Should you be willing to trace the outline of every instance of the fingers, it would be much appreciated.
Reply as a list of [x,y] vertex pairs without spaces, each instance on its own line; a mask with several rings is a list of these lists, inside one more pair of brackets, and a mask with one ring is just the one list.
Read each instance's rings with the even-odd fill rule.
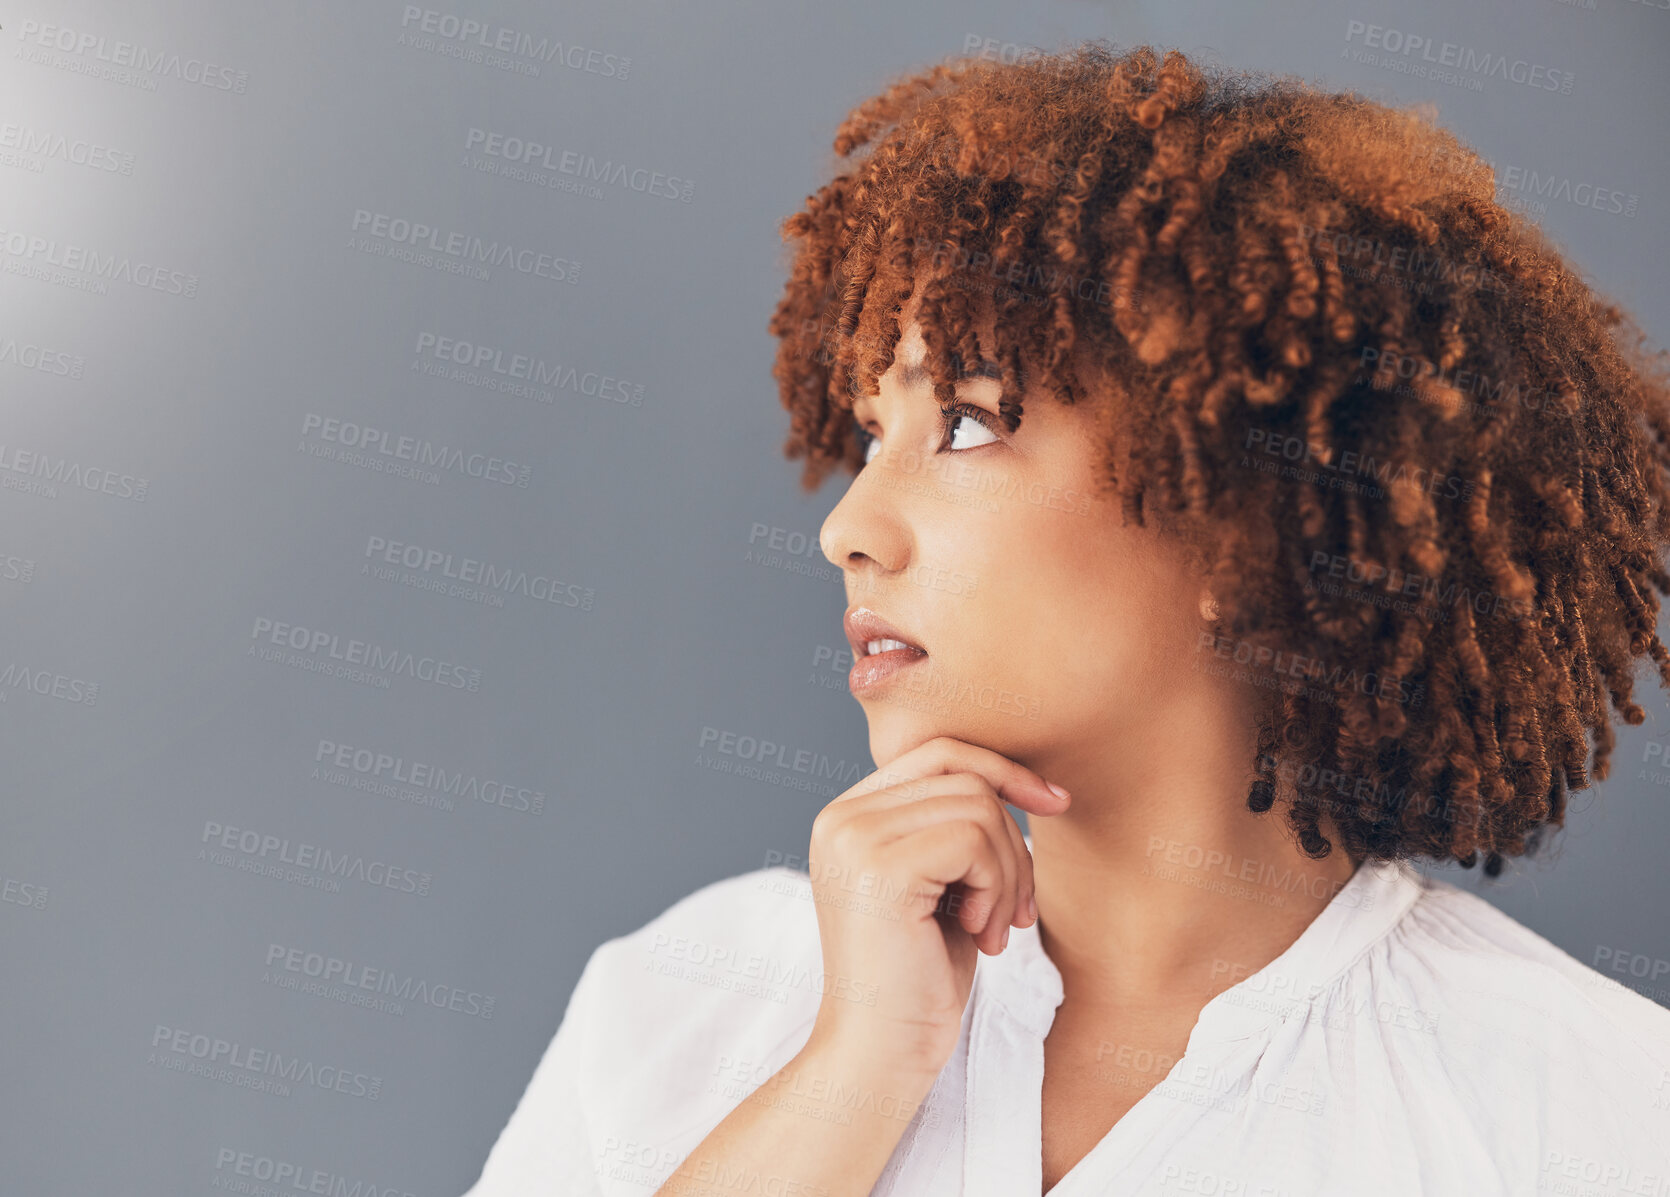
[[[1009,927],[1031,925],[1029,899],[1035,891],[1033,861],[1020,829],[1004,802],[1035,815],[1051,816],[1066,811],[1071,798],[1056,791],[1036,772],[995,751],[951,737],[936,737],[897,757],[827,804],[813,821],[813,840],[832,845],[836,839],[864,847],[885,875],[929,880],[943,889],[956,884],[950,914],[988,955],[1002,951]],[[832,849],[836,857],[851,859],[853,850]]]
[[1035,890],[1033,858],[1018,824],[1005,808],[1000,808],[1003,817],[1001,824],[1009,837],[1018,869],[1014,908],[1005,921],[1006,926],[1025,927],[1033,921],[1028,902]]
[[1013,885],[1004,893],[1006,912],[996,926],[1029,925],[1028,899],[1034,891],[1033,862],[1020,828],[991,786],[978,773],[939,774],[912,784],[911,789],[926,790],[916,801],[895,799],[896,790],[882,791],[849,803],[840,811],[831,813],[830,819],[854,824],[854,832],[865,842],[883,844],[925,828],[957,819],[981,821],[995,841],[1004,847]]
[[[965,872],[948,877],[928,878],[941,884],[962,883],[962,892],[952,894],[958,921],[990,954],[1001,950],[1006,928],[1014,924],[1032,890],[1032,860],[1014,820],[993,791],[976,775],[948,775],[934,780],[951,786],[962,785],[917,802],[880,806],[846,815],[841,830],[858,842],[872,845],[874,849],[889,848],[922,834],[937,835],[941,840],[962,835],[961,824],[977,825],[986,839],[976,847],[993,855],[1001,875],[989,886]],[[903,865],[913,877],[928,877],[919,863]]]
[[[929,800],[947,795],[981,793],[988,795],[997,809],[1002,809],[1002,801],[993,787],[981,774],[970,772],[948,772],[928,776],[897,786],[849,798],[833,809],[827,807],[830,822],[842,822],[869,812],[900,809],[907,812]],[[897,830],[898,835],[915,828],[907,823],[899,823]],[[918,817],[937,818],[934,814],[921,815],[918,811]]]
[[996,751],[943,735],[930,740],[902,754],[853,786],[833,801],[838,804],[884,789],[903,787],[937,773],[978,772],[1008,802],[1030,814],[1047,816],[1061,813],[1068,807],[1070,799],[1053,791],[1042,776]]
[[887,844],[877,858],[883,868],[900,874],[909,872],[942,887],[959,881],[963,888],[949,914],[989,956],[1002,951],[1007,923],[998,916],[1006,892],[1012,892],[1014,879],[1004,863],[1009,851],[1000,848],[987,827],[980,822],[964,820],[926,827]]

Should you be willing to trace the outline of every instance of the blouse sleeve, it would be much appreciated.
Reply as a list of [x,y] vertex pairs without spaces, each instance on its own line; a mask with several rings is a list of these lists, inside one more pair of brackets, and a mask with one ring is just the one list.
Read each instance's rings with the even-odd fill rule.
[[582,1197],[601,1197],[581,1100],[582,1042],[594,1036],[595,1003],[600,949],[593,952],[573,990],[558,1028],[548,1045],[512,1115],[494,1143],[478,1180],[462,1197],[521,1197],[533,1193],[559,1193]]

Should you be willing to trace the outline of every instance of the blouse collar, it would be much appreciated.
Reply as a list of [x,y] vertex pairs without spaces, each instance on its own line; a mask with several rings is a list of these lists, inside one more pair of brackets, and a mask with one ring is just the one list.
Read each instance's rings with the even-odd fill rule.
[[[1422,877],[1407,861],[1364,861],[1293,943],[1264,967],[1212,998],[1200,1013],[1188,1047],[1256,1035],[1274,1022],[1304,1017],[1309,1008],[1364,952],[1390,932],[1424,890]],[[1046,1036],[1065,993],[1059,971],[1043,948],[1036,924],[1011,930],[1009,946],[997,956],[978,955],[978,975],[984,994],[1039,1036]]]

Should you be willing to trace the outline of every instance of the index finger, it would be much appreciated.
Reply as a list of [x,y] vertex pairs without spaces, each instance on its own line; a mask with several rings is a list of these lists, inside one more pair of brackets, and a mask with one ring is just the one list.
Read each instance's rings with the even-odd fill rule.
[[948,736],[940,735],[904,753],[861,780],[833,801],[838,802],[942,773],[973,772],[982,776],[1005,801],[1031,814],[1046,816],[1059,814],[1066,810],[1071,799],[1068,792],[1052,784],[1036,772],[993,750]]

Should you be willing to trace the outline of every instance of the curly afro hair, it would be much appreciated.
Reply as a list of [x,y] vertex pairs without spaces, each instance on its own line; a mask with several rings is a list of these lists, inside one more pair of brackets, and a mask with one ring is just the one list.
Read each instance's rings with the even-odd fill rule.
[[[1528,855],[1565,819],[1568,793],[1590,785],[1585,728],[1595,732],[1593,777],[1605,780],[1614,743],[1607,703],[1632,725],[1645,719],[1631,695],[1634,658],[1649,655],[1670,686],[1670,655],[1656,633],[1657,592],[1668,594],[1670,380],[1629,314],[1594,294],[1536,226],[1495,201],[1493,169],[1426,114],[1259,73],[1205,67],[1143,45],[1120,54],[1100,40],[1010,63],[954,58],[899,80],[849,113],[833,141],[842,169],[780,227],[793,259],[769,330],[779,340],[773,374],[791,421],[784,456],[805,461],[800,485],[812,492],[835,466],[863,467],[851,396],[876,394],[900,336],[899,312],[914,293],[937,399],[951,400],[963,362],[990,359],[1002,367],[1000,413],[1013,432],[1031,389],[1071,405],[1100,385],[1117,387],[1109,446],[1105,483],[1126,521],[1173,531],[1219,601],[1202,650],[1266,676],[1247,806],[1258,813],[1280,804],[1302,850],[1326,857],[1331,829],[1354,859],[1424,857],[1500,874],[1505,858]],[[980,344],[980,315],[995,316],[995,347]]]

